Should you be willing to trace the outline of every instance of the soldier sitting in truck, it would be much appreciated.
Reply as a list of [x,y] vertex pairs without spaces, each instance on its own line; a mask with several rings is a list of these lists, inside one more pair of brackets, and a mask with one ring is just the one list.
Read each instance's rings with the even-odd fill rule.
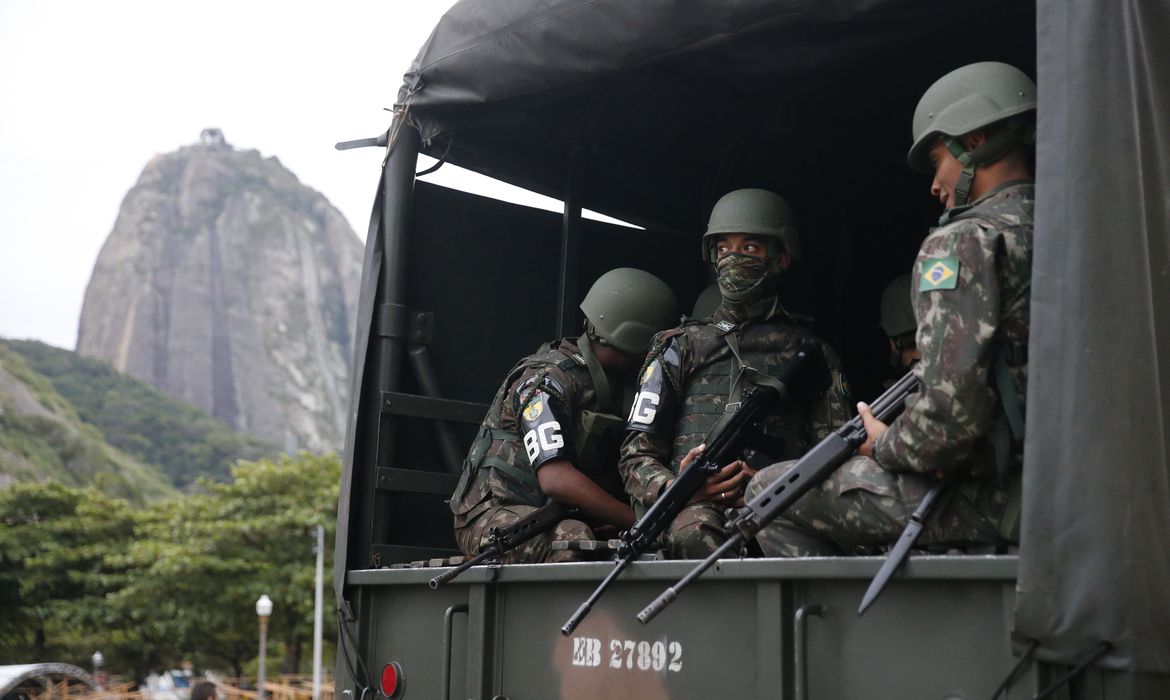
[[910,274],[903,274],[892,280],[884,289],[881,299],[881,308],[880,325],[888,339],[890,351],[889,365],[902,374],[921,358],[916,342],[917,323],[912,303],[910,286],[912,281]]
[[[875,419],[866,404],[858,405],[869,439],[822,486],[807,493],[756,536],[765,554],[772,556],[808,556],[840,554],[896,541],[917,505],[941,478],[948,484],[920,536],[921,545],[1004,546],[1017,541],[1029,311],[1034,191],[1029,163],[1034,130],[1035,85],[1025,74],[1008,64],[986,62],[969,65],[947,74],[925,92],[914,114],[910,166],[934,174],[930,192],[947,207],[938,227],[922,243],[914,269],[912,289],[920,360],[914,367],[921,389],[888,426]],[[784,475],[791,465],[779,464],[761,470],[749,486],[750,498]]]
[[[801,340],[810,334],[779,304],[779,280],[799,249],[791,211],[781,196],[762,189],[740,189],[724,195],[713,208],[702,244],[702,257],[716,267],[721,302],[710,319],[697,320],[658,335],[651,349],[628,425],[629,433],[623,445],[620,468],[629,495],[639,507],[649,508],[682,470],[689,466],[724,415],[734,412],[743,393],[756,381],[757,373],[775,377],[796,354]],[[818,341],[833,378],[831,387],[815,399],[791,401],[764,420],[756,453],[769,458],[761,463],[800,455],[850,416],[847,387],[838,357],[826,343]],[[666,531],[668,555],[675,559],[704,557],[728,539],[723,526],[726,507],[742,505],[744,488],[755,471],[744,459],[722,466]]]
[[590,289],[580,307],[587,319],[583,336],[555,341],[517,363],[502,382],[465,460],[463,472],[451,500],[456,540],[463,554],[473,556],[489,543],[492,529],[511,526],[551,499],[569,508],[578,508],[584,519],[565,518],[553,530],[532,538],[504,555],[505,564],[576,560],[581,553],[571,549],[553,550],[552,542],[597,539],[591,525],[622,529],[634,523],[634,514],[622,491],[615,469],[624,426],[622,398],[631,395],[635,378],[654,333],[677,323],[678,311],[674,294],[664,282],[643,270],[620,268],[604,273]]

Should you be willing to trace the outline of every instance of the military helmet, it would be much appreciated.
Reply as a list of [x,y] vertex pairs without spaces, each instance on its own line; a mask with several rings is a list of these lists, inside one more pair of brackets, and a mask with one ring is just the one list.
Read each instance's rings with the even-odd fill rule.
[[916,331],[917,325],[911,299],[911,275],[905,274],[894,279],[884,289],[881,299],[881,319],[880,324],[886,336],[893,339],[907,334]]
[[678,324],[679,312],[674,293],[663,281],[648,272],[632,268],[618,268],[606,272],[593,284],[580,306],[593,330],[602,342],[630,354],[638,355],[646,352],[655,333]]
[[702,240],[702,259],[709,262],[717,262],[712,249],[716,238],[726,234],[753,234],[775,240],[793,260],[801,259],[801,247],[792,212],[788,204],[780,195],[764,189],[749,188],[731,191],[720,198],[713,207],[707,229]]
[[923,94],[914,113],[912,125],[913,144],[907,156],[910,167],[926,173],[933,171],[927,155],[937,136],[958,137],[1036,109],[1036,85],[1028,76],[1013,66],[998,62],[980,62],[961,67],[940,78]]

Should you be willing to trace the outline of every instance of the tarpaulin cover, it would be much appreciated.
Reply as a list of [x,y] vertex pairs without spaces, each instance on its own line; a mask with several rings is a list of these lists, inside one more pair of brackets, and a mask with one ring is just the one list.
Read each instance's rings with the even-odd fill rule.
[[1102,641],[1114,645],[1104,662],[1119,669],[1170,673],[1170,391],[1170,43],[1170,4],[1137,0],[1041,1],[1038,7],[1039,96],[1036,248],[1034,257],[1023,519],[1016,626],[1017,637],[1039,640],[1041,656],[1068,662],[1091,653]]
[[[638,224],[681,230],[704,217],[714,192],[693,192],[699,171],[716,180],[721,163],[742,174],[742,162],[725,163],[730,146],[785,155],[788,162],[805,162],[811,158],[798,150],[834,144],[795,139],[781,147],[760,140],[780,134],[795,112],[817,103],[822,109],[820,124],[840,123],[839,140],[862,139],[863,130],[849,126],[861,112],[897,119],[898,134],[909,133],[906,123],[916,95],[939,69],[988,55],[1015,62],[1031,73],[1031,30],[1021,43],[1015,28],[1033,22],[1031,4],[1014,0],[953,1],[917,0],[747,0],[689,1],[559,0],[498,0],[457,3],[443,18],[415,60],[396,101],[422,136],[424,153],[559,199],[575,153],[581,150],[606,168],[584,184],[581,199],[586,207]],[[974,53],[968,43],[950,41],[938,28],[958,26],[987,40],[984,48]],[[869,141],[893,148],[890,159],[900,171],[902,143],[887,138]],[[1013,55],[1010,48],[1027,46],[1023,56]],[[930,61],[917,60],[929,44]],[[723,193],[727,182],[711,186]]]

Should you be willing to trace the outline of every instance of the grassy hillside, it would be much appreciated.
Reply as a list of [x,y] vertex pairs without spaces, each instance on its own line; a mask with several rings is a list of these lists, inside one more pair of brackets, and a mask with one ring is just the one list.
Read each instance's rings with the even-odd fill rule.
[[16,482],[53,480],[74,487],[93,486],[105,493],[138,504],[175,495],[177,490],[157,466],[142,463],[108,444],[98,429],[83,422],[74,409],[53,387],[48,380],[31,369],[21,357],[0,342],[0,487]]
[[253,437],[237,433],[191,405],[168,397],[148,384],[120,373],[104,362],[35,341],[6,340],[0,342],[22,358],[30,368],[47,380],[55,391],[73,407],[81,420],[99,429],[110,444],[141,462],[158,465],[171,483],[181,490],[203,475],[223,482],[230,477],[230,466],[238,459],[254,460],[277,454],[280,450]]

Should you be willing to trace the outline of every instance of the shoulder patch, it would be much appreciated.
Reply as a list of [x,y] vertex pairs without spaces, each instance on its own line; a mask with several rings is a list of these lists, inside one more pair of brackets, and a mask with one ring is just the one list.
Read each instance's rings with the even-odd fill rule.
[[543,412],[543,401],[538,398],[527,406],[523,411],[523,416],[530,422],[535,421]]
[[950,256],[938,258],[929,258],[922,261],[922,271],[918,291],[930,291],[956,289],[958,284],[960,264],[956,257]]
[[729,332],[735,328],[735,324],[726,320],[722,320],[718,322],[713,324],[716,328],[723,332]]

